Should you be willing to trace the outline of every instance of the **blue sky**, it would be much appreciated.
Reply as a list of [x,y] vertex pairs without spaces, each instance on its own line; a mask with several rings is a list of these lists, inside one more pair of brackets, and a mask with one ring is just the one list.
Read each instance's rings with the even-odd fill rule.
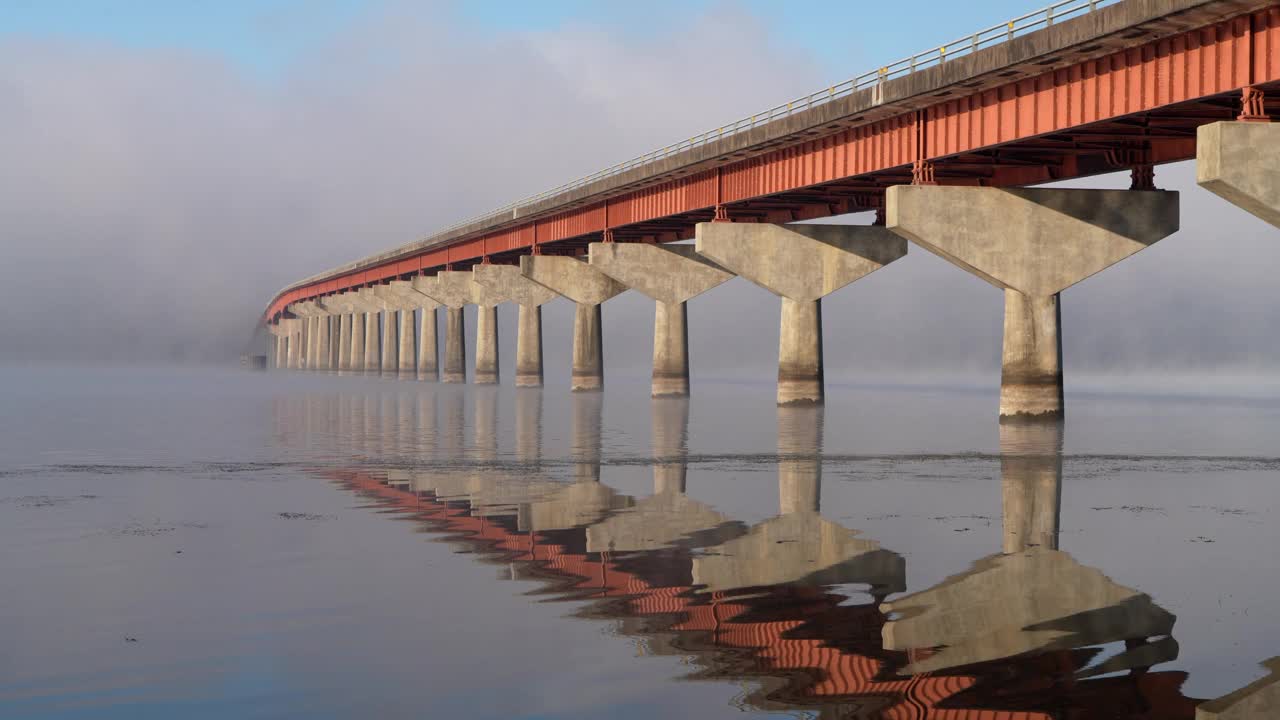
[[[296,58],[340,33],[344,27],[405,0],[46,0],[0,0],[0,40],[8,37],[85,39],[134,47],[176,47],[223,56],[253,72],[268,76],[287,68]],[[735,0],[777,32],[780,42],[808,49],[834,81],[1039,8],[1042,0],[980,0],[903,4],[863,0]],[[645,0],[641,2],[591,2],[587,0],[541,0],[533,3],[502,0],[472,0],[445,4],[463,22],[481,31],[550,30],[568,24],[592,24],[640,35],[680,23],[697,14],[713,13],[727,4],[722,0]]]

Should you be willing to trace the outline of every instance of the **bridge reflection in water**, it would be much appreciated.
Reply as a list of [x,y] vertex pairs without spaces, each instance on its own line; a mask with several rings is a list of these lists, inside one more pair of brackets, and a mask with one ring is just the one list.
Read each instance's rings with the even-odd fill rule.
[[602,484],[602,395],[573,396],[566,462],[543,458],[542,394],[535,390],[516,391],[513,454],[499,452],[496,389],[473,391],[471,443],[465,442],[463,393],[310,398],[306,437],[347,436],[357,451],[351,465],[315,470],[453,542],[465,543],[481,561],[506,564],[513,578],[538,579],[555,598],[587,603],[575,615],[610,622],[648,654],[688,656],[696,668],[692,678],[756,681],[744,703],[762,710],[800,710],[826,717],[945,720],[1095,718],[1265,718],[1280,706],[1275,675],[1210,703],[1181,694],[1185,674],[1156,667],[1178,658],[1174,615],[1146,596],[1079,562],[1059,547],[1064,435],[1060,424],[1001,425],[1002,548],[934,586],[908,594],[904,556],[821,514],[823,415],[821,408],[778,408],[777,467],[778,513],[751,526],[687,495],[689,400],[664,399],[652,401],[652,494],[638,499]]

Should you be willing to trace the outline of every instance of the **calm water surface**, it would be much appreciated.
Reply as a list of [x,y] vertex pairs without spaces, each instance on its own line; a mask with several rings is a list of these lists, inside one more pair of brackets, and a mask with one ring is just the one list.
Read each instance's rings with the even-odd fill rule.
[[614,382],[603,395],[435,385],[378,378],[220,370],[0,370],[0,718],[340,717],[625,718],[766,715],[900,719],[1193,718],[1202,702],[1245,688],[1253,717],[1280,717],[1264,662],[1280,654],[1280,403],[1074,396],[1066,427],[1000,427],[990,393],[831,387],[826,411],[776,409],[771,385],[699,384],[691,401],[650,401],[646,383]]

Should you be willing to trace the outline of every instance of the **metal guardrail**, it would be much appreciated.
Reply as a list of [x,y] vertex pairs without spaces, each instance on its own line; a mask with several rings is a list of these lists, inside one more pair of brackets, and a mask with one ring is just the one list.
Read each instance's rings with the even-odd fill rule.
[[563,193],[706,144],[750,130],[791,114],[809,109],[898,77],[943,64],[949,60],[971,54],[979,50],[1052,25],[1058,21],[1090,13],[1102,7],[1116,4],[1122,0],[1061,0],[1042,9],[888,64],[811,94],[779,105],[689,138],[617,164],[543,192],[523,198],[499,208],[454,224],[441,230],[436,234],[444,234],[492,216]]

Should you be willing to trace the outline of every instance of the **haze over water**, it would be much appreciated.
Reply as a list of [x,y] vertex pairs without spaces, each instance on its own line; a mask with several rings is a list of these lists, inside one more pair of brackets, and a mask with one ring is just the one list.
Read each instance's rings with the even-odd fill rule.
[[1192,718],[1196,702],[1231,692],[1267,675],[1260,663],[1280,653],[1280,609],[1277,605],[1280,403],[1072,395],[1063,428],[1000,427],[992,393],[830,386],[826,410],[778,410],[770,384],[699,383],[689,401],[650,401],[647,383],[611,382],[603,395],[429,384],[380,378],[199,369],[103,370],[6,370],[0,383],[0,571],[7,580],[0,610],[0,717],[600,717],[787,715],[845,717],[956,717],[959,709],[1025,711],[1024,717]]

